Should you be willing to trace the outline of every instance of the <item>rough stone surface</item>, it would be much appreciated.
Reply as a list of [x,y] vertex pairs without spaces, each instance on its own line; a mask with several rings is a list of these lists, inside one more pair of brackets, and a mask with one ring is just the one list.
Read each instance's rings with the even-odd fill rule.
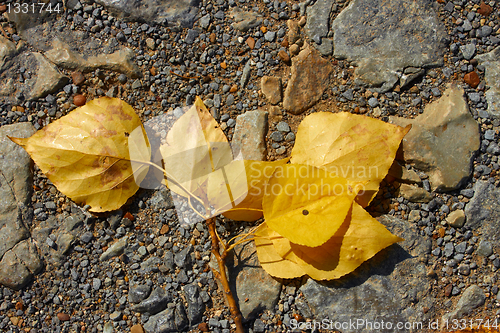
[[167,22],[170,25],[179,24],[183,27],[192,27],[198,10],[199,0],[111,0],[97,0],[97,2],[102,4],[109,10],[116,15],[121,18],[146,22],[163,23]]
[[[378,219],[394,234],[406,239],[380,252],[352,273],[336,281],[325,283],[319,283],[311,279],[300,288],[308,303],[315,319],[319,321],[328,318],[333,319],[331,314],[335,314],[335,321],[344,322],[361,318],[369,318],[373,321],[424,321],[430,319],[430,313],[425,313],[424,308],[430,306],[430,299],[426,297],[430,291],[431,281],[426,275],[426,266],[418,260],[430,252],[431,246],[430,240],[422,238],[414,225],[386,214]],[[342,332],[374,332],[368,329],[354,329],[352,327]],[[377,330],[377,332],[392,332],[392,330]],[[403,329],[399,332],[408,332]]]
[[496,116],[500,116],[500,45],[490,52],[482,55],[476,56],[476,58],[485,68],[485,80],[490,89],[484,93],[488,103],[488,107],[487,111],[491,114]]
[[169,308],[157,314],[150,317],[148,321],[144,326],[144,331],[147,333],[163,333],[178,332],[183,331],[189,325],[185,309],[183,303],[177,304],[175,308]]
[[307,21],[305,27],[305,31],[310,40],[317,41],[317,40],[321,41],[321,38],[327,36],[329,29],[330,11],[331,13],[332,6],[335,1],[331,0],[318,0],[312,5],[307,7]]
[[425,67],[443,64],[443,51],[446,45],[447,35],[443,25],[439,21],[437,15],[432,7],[434,1],[428,0],[414,0],[410,1],[400,0],[391,1],[385,0],[354,0],[337,17],[331,26],[334,33],[334,56],[356,62],[358,66],[355,73],[358,80],[379,88],[379,92],[385,92],[394,86],[399,79],[398,72],[402,72],[405,67]]
[[439,100],[430,104],[425,108],[424,113],[412,120],[394,117],[390,117],[390,122],[403,126],[411,124],[412,128],[403,140],[404,159],[416,168],[425,172],[429,175],[429,180],[433,190],[446,191],[458,188],[465,182],[472,172],[471,159],[474,153],[479,147],[480,139],[478,125],[470,113],[463,95],[463,90],[455,86],[450,86]]
[[468,314],[474,309],[484,304],[486,297],[483,291],[478,285],[472,285],[467,288],[458,302],[455,308],[452,312],[448,313],[443,316],[443,321],[446,320],[450,321],[454,319],[459,319],[463,318]]
[[500,215],[500,208],[498,204],[500,201],[500,190],[493,185],[485,181],[479,180],[474,186],[474,195],[465,208],[466,221],[465,225],[468,226],[474,230],[481,230],[483,235],[487,235],[493,240],[500,240],[500,222],[498,218]]
[[227,267],[230,275],[229,279],[231,288],[234,296],[239,305],[242,315],[246,321],[252,319],[263,310],[273,310],[278,301],[281,288],[281,284],[268,274],[260,267],[254,242],[248,242],[238,246],[233,250],[234,254],[229,256],[227,260]]
[[266,97],[269,102],[274,105],[278,104],[282,99],[282,85],[281,78],[268,76],[264,76],[261,80],[261,91]]
[[26,239],[20,242],[10,250],[4,254],[0,263],[0,284],[13,289],[20,289],[27,285],[34,275],[35,274],[39,273],[43,266],[37,251],[36,247],[31,240]]
[[266,160],[267,154],[267,150],[265,140],[267,134],[268,114],[267,112],[257,110],[255,111],[248,111],[243,114],[238,116],[236,120],[236,125],[232,143],[233,156],[237,157],[241,153],[242,157],[247,160]]
[[[69,78],[61,73],[56,67],[41,54],[36,52],[26,52],[18,55],[6,63],[4,71],[0,71],[0,79],[7,84],[0,86],[0,101],[3,100],[7,102],[15,102],[15,95],[22,94],[26,100],[34,100],[45,96],[58,90],[68,82]],[[12,79],[13,76],[22,66],[33,74],[32,78],[28,80],[24,80],[22,83]]]
[[112,258],[120,255],[123,253],[128,241],[128,236],[125,236],[120,239],[110,246],[100,257],[100,261],[105,261]]
[[167,292],[162,288],[158,287],[152,291],[148,298],[142,301],[138,304],[132,307],[133,311],[142,313],[147,312],[151,314],[155,314],[163,310],[167,307],[167,303],[172,301],[172,295],[168,292]]
[[2,70],[4,65],[6,61],[15,55],[17,51],[16,50],[15,44],[6,38],[2,36],[0,36],[0,71]]
[[331,63],[320,56],[317,50],[307,45],[296,57],[292,58],[291,77],[288,83],[284,94],[283,105],[284,109],[293,114],[299,114],[311,107],[320,99],[329,82],[330,76],[333,69]]

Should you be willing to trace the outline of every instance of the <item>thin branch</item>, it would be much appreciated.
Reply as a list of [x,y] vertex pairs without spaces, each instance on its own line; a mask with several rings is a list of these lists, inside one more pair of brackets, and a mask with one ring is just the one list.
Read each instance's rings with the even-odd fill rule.
[[225,261],[224,258],[227,253],[225,250],[221,257],[219,246],[219,240],[218,236],[216,232],[216,218],[212,217],[206,221],[209,231],[211,238],[212,248],[212,252],[216,259],[218,264],[219,270],[218,274],[215,274],[219,279],[222,285],[230,311],[236,326],[236,333],[244,333],[244,330],[242,320],[242,316],[235,299],[231,291],[226,273]]

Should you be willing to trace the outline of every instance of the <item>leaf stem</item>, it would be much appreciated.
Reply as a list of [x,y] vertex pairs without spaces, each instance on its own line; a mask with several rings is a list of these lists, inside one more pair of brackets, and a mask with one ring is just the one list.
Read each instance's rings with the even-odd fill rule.
[[218,264],[219,270],[218,274],[216,274],[220,281],[222,285],[231,314],[236,325],[236,333],[244,333],[244,330],[242,320],[242,316],[238,306],[229,286],[228,278],[226,272],[225,262],[225,258],[227,254],[227,250],[224,250],[222,255],[220,254],[219,243],[220,239],[216,231],[216,217],[213,217],[206,220],[207,227],[208,227],[211,238],[212,252],[216,259]]

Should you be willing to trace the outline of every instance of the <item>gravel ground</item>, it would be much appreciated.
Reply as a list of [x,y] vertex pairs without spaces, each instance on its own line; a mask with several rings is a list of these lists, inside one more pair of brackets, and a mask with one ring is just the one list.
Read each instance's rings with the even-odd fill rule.
[[[60,70],[72,80],[52,94],[33,101],[7,102],[1,105],[0,122],[1,126],[29,121],[38,129],[72,111],[83,94],[87,101],[104,95],[118,97],[132,105],[143,121],[192,103],[200,95],[231,141],[234,134],[237,116],[247,111],[266,108],[270,114],[267,141],[268,160],[286,157],[292,149],[299,122],[307,115],[318,110],[347,111],[362,114],[388,121],[389,116],[414,118],[423,112],[425,106],[439,99],[450,82],[463,82],[465,74],[473,71],[478,74],[479,84],[474,87],[464,84],[468,104],[481,132],[481,147],[473,159],[473,175],[460,189],[444,193],[433,192],[429,203],[411,202],[399,195],[395,184],[384,181],[380,192],[368,210],[376,216],[386,214],[408,221],[416,226],[422,238],[430,240],[432,247],[424,260],[428,277],[432,279],[430,293],[435,300],[430,315],[436,319],[454,307],[469,286],[478,285],[485,295],[485,304],[470,313],[469,318],[496,318],[500,316],[498,269],[500,260],[495,241],[467,226],[452,226],[445,221],[451,212],[463,209],[472,200],[476,183],[482,181],[500,187],[497,141],[500,122],[498,118],[487,115],[485,67],[467,53],[480,54],[492,51],[500,42],[499,4],[494,0],[487,3],[493,11],[489,16],[478,14],[479,9],[485,7],[478,1],[437,1],[435,8],[449,35],[443,66],[428,68],[422,76],[405,88],[396,87],[383,94],[354,81],[354,68],[349,61],[326,57],[334,65],[332,80],[316,105],[299,115],[272,109],[261,90],[261,78],[266,75],[280,77],[285,88],[292,70],[281,50],[288,54],[287,19],[299,21],[303,15],[304,4],[297,1],[239,1],[204,0],[200,4],[194,29],[122,20],[113,17],[99,4],[81,0],[81,8],[65,10],[58,15],[66,22],[65,30],[83,32],[80,47],[91,37],[131,48],[143,78],[131,78],[124,74],[104,69],[81,73],[65,69]],[[154,313],[167,309],[178,315],[187,307],[187,319],[197,324],[192,326],[178,322],[183,331],[230,332],[234,325],[209,266],[210,258],[209,234],[203,224],[188,225],[180,224],[169,194],[166,190],[140,190],[120,211],[93,216],[61,194],[35,165],[29,228],[47,262],[45,269],[26,287],[19,291],[0,287],[0,332],[141,332],[137,324],[144,325]],[[302,281],[286,281],[274,309],[262,311],[245,325],[254,332],[286,332],[290,319],[314,318],[300,289]],[[261,14],[261,23],[245,32],[232,28],[230,14],[235,7]],[[217,224],[221,235],[231,237],[255,225],[247,223],[235,224],[220,218]],[[0,22],[7,39],[20,43],[16,28],[3,17]],[[332,20],[348,5],[349,1],[337,0]],[[74,238],[63,248],[59,237],[66,234],[70,231]],[[424,188],[429,187],[428,176],[416,170]],[[14,79],[27,80],[22,69]],[[129,241],[127,247],[114,242],[125,238]],[[25,45],[28,50],[36,50],[32,45]],[[149,296],[150,302],[140,303]],[[102,255],[111,257],[104,261]]]

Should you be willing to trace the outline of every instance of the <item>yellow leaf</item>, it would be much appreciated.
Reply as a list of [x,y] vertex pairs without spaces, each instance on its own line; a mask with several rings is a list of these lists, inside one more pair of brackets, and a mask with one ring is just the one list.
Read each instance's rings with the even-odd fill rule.
[[345,112],[337,113],[318,112],[305,117],[299,126],[294,147],[291,153],[291,163],[312,165],[318,167],[322,167],[339,176],[356,182],[366,181],[365,192],[360,192],[356,201],[365,208],[377,192],[380,181],[384,178],[393,162],[397,150],[404,135],[409,131],[409,127],[404,128],[375,119]]
[[[269,179],[277,168],[287,163],[288,159],[269,162],[265,161],[253,161],[249,160],[239,161],[233,161],[222,169],[220,173],[215,173],[217,178],[210,177],[208,191],[210,204],[214,207],[226,217],[238,221],[254,221],[262,217],[262,201],[264,194],[264,190]],[[230,192],[225,188],[230,184]]]
[[[34,161],[60,191],[78,203],[90,205],[90,210],[96,212],[108,211],[120,208],[138,189],[129,157],[128,137],[132,131],[141,126],[141,121],[130,105],[116,98],[103,97],[92,101],[43,128],[28,139],[10,138],[15,142],[20,145],[30,154]],[[141,148],[145,160],[149,161],[150,151],[147,142]],[[135,170],[142,175],[147,172],[148,166],[144,164]],[[142,177],[137,175],[138,181]]]
[[187,197],[193,195],[207,204],[207,180],[210,173],[230,163],[233,159],[231,149],[227,139],[217,123],[210,114],[199,97],[197,97],[195,104],[183,115],[178,119],[167,134],[167,144],[161,145],[160,150],[168,178],[168,187],[177,194]]
[[324,245],[317,247],[309,247],[291,243],[290,241],[276,233],[268,233],[278,255],[284,259],[294,262],[309,276],[317,280],[330,280],[339,278],[353,271],[365,261],[369,259],[381,250],[394,243],[404,240],[392,234],[358,204],[354,202],[348,216],[333,236]]
[[345,178],[337,177],[323,169],[306,165],[288,164],[276,169],[268,184],[263,200],[263,211],[266,222],[269,227],[294,243],[309,246],[318,246],[330,239],[343,222],[359,189],[359,184],[348,182]]
[[255,231],[255,241],[258,258],[262,268],[272,276],[279,278],[286,278],[288,279],[300,277],[306,274],[297,264],[291,261],[284,259],[277,253],[272,241],[273,237],[282,237],[267,226],[265,222]]

